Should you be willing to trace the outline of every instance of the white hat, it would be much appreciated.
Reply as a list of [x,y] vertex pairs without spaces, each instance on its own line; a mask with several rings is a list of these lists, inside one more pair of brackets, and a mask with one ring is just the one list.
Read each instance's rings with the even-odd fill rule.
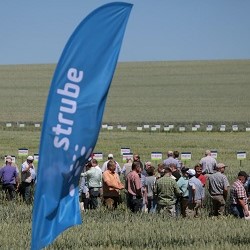
[[27,157],[27,160],[33,161],[34,160],[33,155],[32,157],[31,155]]
[[194,176],[196,173],[197,172],[193,169],[189,169],[186,173],[187,173],[191,176]]
[[108,154],[108,158],[113,158],[113,154]]

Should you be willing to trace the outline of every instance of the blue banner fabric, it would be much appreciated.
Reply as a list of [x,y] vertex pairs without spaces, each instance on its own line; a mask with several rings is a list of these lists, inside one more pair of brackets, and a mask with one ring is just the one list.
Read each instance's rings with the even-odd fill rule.
[[40,144],[38,172],[33,211],[31,249],[40,249],[51,243],[64,230],[76,224],[81,224],[81,217],[79,208],[78,187],[80,175],[83,167],[94,149],[99,133],[108,92],[114,74],[127,22],[133,5],[126,3],[116,2],[104,5],[90,13],[79,25],[71,36],[64,49],[55,71],[49,93],[44,118]]

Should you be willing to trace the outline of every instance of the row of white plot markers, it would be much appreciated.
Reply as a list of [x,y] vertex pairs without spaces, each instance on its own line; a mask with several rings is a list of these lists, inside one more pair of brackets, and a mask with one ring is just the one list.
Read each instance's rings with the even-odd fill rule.
[[[161,125],[149,126],[151,125],[142,125],[144,126],[139,126],[135,129],[137,129],[137,131],[149,130],[154,131],[158,131],[161,129]],[[170,130],[174,129],[174,125],[168,125],[170,126],[165,126],[163,127],[163,131],[172,131]],[[103,124],[102,127],[102,129],[113,130],[114,128],[114,126],[106,125],[108,124]],[[191,131],[196,132],[194,131],[199,131],[200,127],[200,125],[196,125],[191,128]],[[215,131],[213,125],[207,125],[206,130],[207,131]],[[127,126],[117,125],[117,129],[123,130],[127,130]],[[221,125],[219,129],[219,131],[223,132],[226,131],[226,125]],[[178,130],[181,132],[185,132],[187,130],[186,127],[182,126],[180,126]],[[239,129],[238,125],[232,125],[232,131],[239,131]],[[250,127],[245,128],[246,133],[247,132],[250,132]]]
[[[130,149],[130,148],[125,147],[121,149],[122,162],[126,162],[126,159],[130,158],[132,159],[133,158],[133,154]],[[152,161],[156,161],[163,160],[163,156],[164,157],[162,152],[151,152],[151,159]],[[182,161],[187,161],[192,159],[192,153],[190,152],[180,152],[180,157]],[[28,156],[28,149],[26,148],[21,148],[19,149],[18,150],[18,157],[24,159]],[[237,150],[236,155],[237,160],[244,160],[248,157],[246,151],[238,151]],[[104,156],[102,152],[94,152],[93,154],[93,158],[98,159],[96,160],[102,161],[104,160]],[[217,159],[218,155],[218,154],[217,150],[211,150],[211,156]],[[35,154],[33,155],[35,163],[36,162],[38,162],[39,158],[39,154]],[[15,164],[16,160],[16,156],[12,155],[12,160]],[[7,154],[6,156],[5,154],[4,161],[6,161]]]
[[[156,125],[152,126],[148,125],[145,125],[141,126],[137,126],[136,129],[138,131],[148,130],[153,131],[158,131],[161,129],[161,125]],[[167,132],[173,130],[175,126],[174,125],[170,125],[168,126],[163,126],[163,131]],[[191,131],[195,132],[200,130],[201,125],[196,125],[191,127]],[[106,125],[108,124],[103,124],[102,127],[102,129],[113,130],[114,128],[114,126]],[[207,131],[216,131],[216,130],[213,125],[207,125],[205,129]],[[181,126],[177,128],[179,132],[183,132],[187,131],[187,128],[185,126]],[[123,131],[125,131],[127,130],[127,126],[117,125],[117,129],[119,129]],[[238,125],[232,125],[231,130],[236,132],[240,130],[239,129]],[[226,125],[222,125],[219,127],[219,131],[222,132],[226,131]],[[24,123],[17,123],[16,125],[21,128],[27,127],[26,126],[26,124]],[[41,126],[41,124],[39,123],[35,123],[33,124],[35,128],[40,128]],[[14,126],[12,123],[6,123],[6,127],[10,128]],[[250,132],[250,127],[246,127],[245,130],[246,132]]]

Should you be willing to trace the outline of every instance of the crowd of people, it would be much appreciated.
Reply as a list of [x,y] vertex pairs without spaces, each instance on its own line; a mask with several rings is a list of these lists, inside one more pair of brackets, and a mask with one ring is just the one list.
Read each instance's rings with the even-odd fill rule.
[[25,203],[29,204],[32,202],[34,185],[36,180],[36,173],[35,168],[33,163],[34,159],[33,156],[28,156],[26,160],[23,163],[21,167],[21,179],[20,181],[19,176],[20,172],[18,166],[13,163],[13,158],[9,155],[8,154],[5,158],[5,165],[0,168],[0,180],[2,185],[2,189],[6,196],[6,199],[10,201],[15,199],[17,194],[19,194],[22,198]]
[[239,171],[235,181],[231,186],[225,173],[227,166],[222,163],[217,163],[215,158],[211,156],[211,152],[206,150],[205,155],[194,168],[186,168],[179,159],[179,151],[168,151],[166,159],[155,168],[151,162],[142,163],[138,154],[133,155],[133,159],[128,158],[126,162],[122,168],[114,159],[113,155],[109,154],[106,162],[100,167],[96,159],[91,159],[85,166],[81,175],[80,186],[80,205],[82,210],[91,209],[95,209],[103,203],[109,209],[116,209],[118,204],[122,202],[121,193],[125,193],[125,201],[129,209],[133,212],[138,212],[142,211],[152,213],[166,213],[172,217],[180,216],[185,217],[197,217],[201,216],[203,208],[210,200],[212,204],[210,214],[214,216],[223,216],[227,214],[226,207],[228,203],[229,207],[229,213],[238,218],[250,218],[248,203],[250,199],[250,179],[248,175],[245,171]]
[[[250,192],[250,179],[248,175],[245,171],[239,171],[235,181],[231,186],[225,172],[227,166],[222,163],[217,163],[215,158],[211,156],[211,152],[206,149],[205,156],[192,168],[186,168],[179,159],[179,151],[168,151],[166,159],[155,167],[150,162],[142,163],[138,154],[134,154],[132,159],[127,157],[125,164],[121,167],[112,154],[108,154],[108,159],[100,167],[96,158],[91,158],[85,165],[81,174],[79,186],[79,200],[81,210],[95,209],[103,204],[109,209],[116,209],[121,202],[126,202],[127,207],[133,212],[166,213],[172,217],[180,216],[185,217],[200,217],[203,209],[209,201],[212,203],[210,214],[214,216],[223,216],[227,214],[226,207],[229,207],[229,213],[239,218],[250,218],[249,210]],[[19,168],[13,163],[11,155],[5,158],[5,164],[0,170],[0,178],[3,191],[7,200],[13,200],[18,193],[28,205],[32,202],[34,187],[36,180],[36,171],[33,163],[34,157],[29,155],[21,167],[21,177],[19,180]]]

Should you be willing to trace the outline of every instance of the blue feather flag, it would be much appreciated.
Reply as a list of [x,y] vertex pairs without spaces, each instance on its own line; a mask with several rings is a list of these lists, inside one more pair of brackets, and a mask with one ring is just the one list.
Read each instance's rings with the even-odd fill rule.
[[44,247],[53,242],[58,235],[68,228],[82,222],[79,206],[78,187],[80,176],[83,166],[91,154],[95,146],[101,126],[103,114],[108,93],[116,66],[128,19],[132,8],[131,4],[120,2],[115,2],[104,5],[90,13],[79,25],[71,36],[64,49],[55,71],[49,93],[45,112],[40,144],[38,172],[32,220],[32,230],[31,249],[36,250]]

